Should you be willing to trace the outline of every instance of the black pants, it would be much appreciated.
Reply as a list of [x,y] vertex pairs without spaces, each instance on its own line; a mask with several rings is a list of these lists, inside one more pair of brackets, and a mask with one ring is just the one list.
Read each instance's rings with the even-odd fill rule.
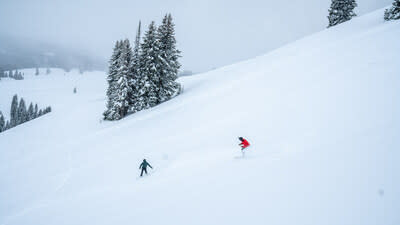
[[147,175],[147,168],[142,168],[140,176],[144,175],[143,174],[143,170]]

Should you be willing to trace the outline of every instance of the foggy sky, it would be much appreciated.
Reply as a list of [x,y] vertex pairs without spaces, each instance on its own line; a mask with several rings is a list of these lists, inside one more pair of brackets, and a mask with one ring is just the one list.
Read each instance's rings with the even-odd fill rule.
[[[184,70],[203,71],[229,64],[263,54],[284,44],[323,29],[327,26],[327,13],[331,0],[200,0],[193,1],[184,0],[72,0],[0,0],[0,33],[25,38],[44,41],[91,53],[109,59],[115,41],[124,38],[129,38],[132,42],[140,19],[145,30],[153,19],[158,25],[165,13],[172,13],[176,27],[176,35],[179,48],[182,52],[181,62]],[[391,4],[392,0],[358,0],[358,7],[356,12],[360,15]]]

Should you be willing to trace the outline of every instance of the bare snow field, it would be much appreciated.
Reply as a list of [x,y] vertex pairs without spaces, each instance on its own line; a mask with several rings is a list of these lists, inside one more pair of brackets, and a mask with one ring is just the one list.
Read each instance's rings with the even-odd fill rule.
[[[34,69],[23,70],[26,80],[20,81],[5,79],[0,80],[0,108],[8,119],[12,95],[17,94],[28,102],[37,102],[40,107],[51,106],[53,111],[37,119],[0,133],[0,225],[100,225],[145,224],[202,225],[208,224],[295,225],[400,225],[400,21],[383,22],[383,9],[295,42],[262,56],[206,73],[178,79],[186,87],[183,94],[157,107],[131,115],[117,122],[100,121],[105,105],[106,76],[104,72],[92,72],[80,74],[76,71],[64,74],[62,70],[52,69],[52,74],[35,76]],[[247,137],[252,145],[245,158],[240,158],[237,136]],[[154,168],[149,176],[140,179],[138,167],[144,157]],[[77,87],[77,93],[73,94],[73,87]]]

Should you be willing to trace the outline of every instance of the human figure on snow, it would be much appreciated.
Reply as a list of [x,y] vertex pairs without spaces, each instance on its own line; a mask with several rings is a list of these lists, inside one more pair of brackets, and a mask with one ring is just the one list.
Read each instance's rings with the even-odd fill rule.
[[249,142],[245,139],[243,137],[239,137],[238,139],[242,142],[238,145],[242,147],[241,151],[242,150],[243,157],[244,155],[244,149],[245,149],[250,146]]
[[147,159],[143,159],[143,161],[140,165],[139,169],[141,169],[141,173],[140,175],[142,178],[143,172],[145,172],[147,176],[147,166],[148,166],[153,169],[151,165],[145,160]]

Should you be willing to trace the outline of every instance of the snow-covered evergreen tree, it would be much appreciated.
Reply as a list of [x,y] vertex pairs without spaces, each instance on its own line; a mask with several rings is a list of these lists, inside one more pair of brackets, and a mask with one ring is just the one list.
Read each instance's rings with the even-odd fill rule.
[[18,108],[18,119],[19,119],[17,123],[17,125],[21,124],[27,121],[27,111],[24,99],[22,98],[21,97],[20,102]]
[[391,20],[396,20],[400,19],[400,0],[394,0],[392,7],[389,9],[387,9],[385,10],[384,19],[388,21]]
[[4,77],[8,77],[7,76],[4,70],[0,69],[0,78]]
[[18,115],[18,99],[17,95],[14,95],[12,101],[11,105],[10,118],[10,127],[14,127],[14,126],[18,125],[19,118]]
[[46,107],[42,112],[43,112],[43,115],[51,112],[51,107],[50,106]]
[[141,28],[141,21],[139,21],[139,23],[134,44],[132,59],[131,68],[131,75],[132,77],[130,85],[132,89],[132,94],[130,100],[130,107],[129,111],[134,113],[140,110],[140,104],[138,102],[140,98],[140,94],[139,81],[141,76],[140,75],[140,50]]
[[107,108],[104,114],[104,118],[108,120],[118,120],[122,118],[127,114],[130,107],[130,101],[132,94],[132,75],[131,71],[132,57],[132,50],[128,39],[117,42],[112,56],[110,61],[108,79],[109,86],[107,92],[108,101],[107,104]]
[[38,106],[39,105],[35,104],[33,116],[33,118],[37,118],[38,116]]
[[35,118],[34,115],[34,110],[33,103],[30,103],[29,107],[28,108],[27,116],[27,120],[31,120]]
[[174,25],[171,14],[167,14],[163,19],[162,23],[158,29],[157,36],[160,48],[160,56],[161,62],[160,79],[161,79],[158,96],[160,102],[165,101],[173,97],[178,94],[181,89],[181,85],[178,83],[176,81],[179,69],[181,65],[178,61],[178,59],[180,56],[180,51],[176,47],[176,43]]
[[132,83],[131,69],[132,57],[132,51],[129,40],[127,39],[122,42],[121,49],[121,53],[119,59],[118,58],[119,64],[119,70],[117,74],[116,91],[116,98],[114,102],[114,110],[116,111],[116,115],[115,119],[120,119],[124,117],[128,112],[130,104],[130,100],[132,93],[131,83]]
[[109,120],[116,120],[116,118],[120,116],[118,116],[115,108],[114,107],[117,96],[117,85],[119,69],[120,68],[119,61],[120,63],[119,59],[121,52],[122,48],[121,50],[122,41],[117,41],[113,50],[113,53],[109,62],[108,77],[107,75],[108,88],[106,93],[107,97],[107,101],[106,110],[103,114],[104,115],[104,119]]
[[0,132],[4,131],[5,129],[6,124],[5,121],[4,117],[1,111],[0,112]]
[[331,7],[329,10],[329,17],[328,15],[329,23],[328,28],[334,26],[352,19],[352,17],[355,17],[356,15],[354,11],[355,7],[357,7],[357,4],[355,0],[332,0]]
[[5,130],[7,130],[11,128],[13,126],[11,126],[9,121],[6,122]]
[[152,107],[153,107],[159,103],[158,95],[160,83],[160,75],[161,67],[160,58],[159,43],[157,39],[156,34],[157,29],[154,21],[152,21],[149,27],[144,36],[143,41],[141,45],[140,64],[140,77],[138,86],[139,90],[139,97],[136,102],[135,107],[138,111]]
[[16,80],[23,80],[24,78],[24,77],[22,73],[23,72],[19,72],[15,74],[13,78]]

